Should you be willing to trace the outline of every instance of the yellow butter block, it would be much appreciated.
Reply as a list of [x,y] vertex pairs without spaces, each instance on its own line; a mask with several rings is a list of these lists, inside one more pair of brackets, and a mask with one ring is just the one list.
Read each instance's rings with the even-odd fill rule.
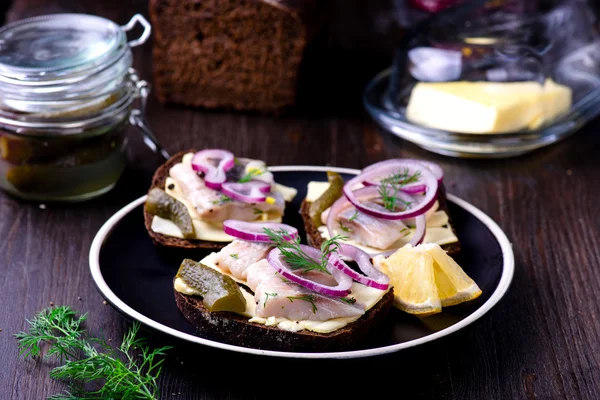
[[455,132],[474,133],[504,133],[536,128],[570,110],[572,99],[571,89],[549,79],[542,85],[537,82],[470,82],[466,81],[448,82],[420,82],[413,89],[406,112],[407,119],[412,122],[433,128]]

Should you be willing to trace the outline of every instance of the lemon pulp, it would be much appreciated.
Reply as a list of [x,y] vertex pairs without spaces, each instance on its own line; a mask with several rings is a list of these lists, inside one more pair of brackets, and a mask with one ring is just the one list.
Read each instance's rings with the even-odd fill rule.
[[482,292],[474,280],[470,278],[451,256],[450,256],[437,244],[428,243],[415,246],[406,245],[387,258],[378,257],[374,260],[377,267],[390,277],[390,283],[393,287],[394,297],[394,305],[399,309],[406,312],[423,316],[439,313],[443,307],[459,304],[479,297]]

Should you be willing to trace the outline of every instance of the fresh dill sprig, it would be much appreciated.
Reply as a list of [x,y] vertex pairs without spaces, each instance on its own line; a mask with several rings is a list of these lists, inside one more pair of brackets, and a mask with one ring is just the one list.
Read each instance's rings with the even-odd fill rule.
[[87,318],[86,314],[80,316],[67,305],[42,310],[33,319],[29,320],[29,330],[14,335],[18,342],[20,355],[27,357],[39,357],[45,349],[44,360],[55,355],[63,364],[52,369],[50,373],[51,378],[69,382],[69,390],[63,394],[55,395],[49,399],[159,399],[157,379],[161,372],[165,353],[170,347],[164,347],[152,350],[137,336],[140,326],[136,321],[125,335],[118,349],[114,349],[103,339],[88,336],[82,325]]
[[353,215],[347,220],[352,221],[357,220],[355,219],[359,216],[359,212],[357,211],[355,211]]
[[241,179],[240,177],[239,183],[244,183],[249,182],[255,178],[257,176],[261,175],[265,172],[264,171],[258,168],[251,168]]
[[350,227],[346,226],[341,219],[338,219],[339,228],[343,231],[347,233],[352,233],[353,231]]
[[231,257],[235,259],[239,259],[239,255],[236,253],[231,253],[230,256]]
[[315,260],[303,251],[300,245],[300,240],[299,236],[289,241],[289,233],[284,229],[275,230],[268,228],[264,228],[264,231],[268,236],[270,240],[280,251],[285,261],[293,269],[300,269],[307,271],[318,270],[329,274],[327,267],[329,254],[338,250],[339,246],[338,241],[346,239],[347,237],[339,235],[334,236],[334,237],[323,242],[321,246],[321,257],[320,262]]
[[273,297],[273,298],[278,296],[278,293],[271,293],[265,292],[265,296],[266,296],[263,304],[263,308],[267,307],[266,306],[266,304],[269,299],[269,297]]
[[265,213],[264,211],[255,207],[254,206],[253,211],[254,215],[261,215]]
[[220,195],[219,199],[217,200],[212,201],[213,204],[220,204],[233,201],[234,200],[225,195]]
[[313,312],[315,315],[317,311],[317,307],[315,302],[316,300],[314,295],[312,294],[306,294],[308,295],[296,296],[287,296],[287,297],[293,304],[293,300],[302,300],[311,303]]
[[405,207],[409,207],[411,203],[400,200],[397,196],[402,187],[418,181],[420,177],[420,170],[411,175],[409,169],[405,168],[403,172],[397,172],[385,178],[381,179],[379,189],[378,187],[378,192],[382,199],[383,205],[388,211],[395,211],[399,200],[403,203]]

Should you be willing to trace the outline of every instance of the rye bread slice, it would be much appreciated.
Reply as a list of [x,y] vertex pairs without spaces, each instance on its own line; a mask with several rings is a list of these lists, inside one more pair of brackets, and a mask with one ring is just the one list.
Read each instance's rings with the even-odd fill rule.
[[265,350],[304,352],[320,352],[343,351],[355,349],[388,321],[388,316],[393,306],[393,291],[389,290],[380,301],[357,320],[333,332],[325,334],[304,330],[293,332],[280,329],[276,327],[249,322],[248,318],[232,312],[210,312],[204,307],[201,298],[185,295],[174,290],[175,299],[178,307],[186,319],[196,328],[198,336],[228,344]]
[[[190,251],[201,250],[218,250],[229,244],[222,242],[216,242],[194,239],[190,240],[168,236],[158,233],[152,231],[151,227],[153,216],[144,210],[144,220],[146,229],[154,245],[160,249],[164,250],[175,251],[179,250],[184,251],[190,256]],[[184,155],[190,152],[195,152],[198,150],[190,149],[178,153],[174,155],[157,169],[153,176],[152,182],[149,191],[153,188],[157,187],[164,190],[166,180],[169,175],[170,168],[181,161]]]
[[[318,230],[318,225],[317,227],[309,216],[310,202],[303,200],[300,207],[300,211],[304,224],[306,235],[306,239],[308,244],[313,247],[320,248],[320,247],[324,240]],[[438,193],[439,210],[444,210],[448,214],[449,224],[455,236],[457,236],[453,226],[451,214],[450,214],[445,193],[445,188],[441,186]],[[460,242],[454,242],[456,243],[446,244],[441,246],[450,256],[454,257],[458,255],[460,251]]]

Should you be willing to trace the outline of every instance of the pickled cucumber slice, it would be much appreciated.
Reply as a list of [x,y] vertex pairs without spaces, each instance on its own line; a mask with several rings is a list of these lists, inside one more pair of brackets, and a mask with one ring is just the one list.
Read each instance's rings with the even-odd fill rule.
[[202,297],[203,305],[210,311],[231,311],[240,313],[244,312],[246,308],[245,299],[238,284],[230,277],[198,262],[188,259],[184,259],[181,264],[176,277],[181,279],[191,288]]
[[193,239],[195,236],[192,220],[185,205],[171,196],[167,195],[165,191],[159,188],[152,188],[149,193],[145,205],[145,209],[149,214],[170,220],[179,228],[186,239]]
[[309,215],[316,227],[322,225],[321,214],[334,203],[337,199],[341,197],[344,184],[344,181],[340,174],[332,171],[328,171],[327,174],[329,185],[328,189],[317,199],[310,205],[309,211]]
[[7,161],[12,164],[18,165],[23,163],[30,159],[33,153],[33,147],[29,141],[11,137],[4,135],[0,135],[0,159]]
[[37,165],[67,167],[72,167],[99,162],[105,159],[116,151],[122,151],[126,127],[124,122],[106,127],[90,130],[81,135],[31,136],[19,137],[13,134],[0,130],[0,159],[14,165]]

